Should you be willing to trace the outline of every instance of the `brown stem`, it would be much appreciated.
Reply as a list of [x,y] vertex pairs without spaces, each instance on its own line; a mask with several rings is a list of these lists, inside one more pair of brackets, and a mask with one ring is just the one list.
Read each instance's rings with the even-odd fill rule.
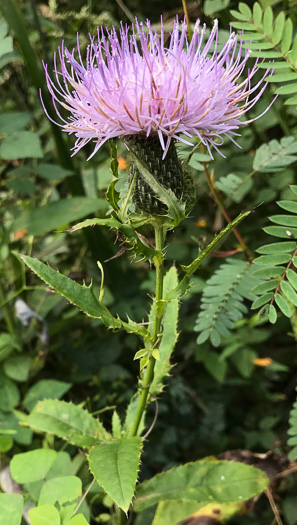
[[[203,162],[204,170],[207,181],[209,187],[213,197],[217,205],[221,211],[227,222],[230,224],[232,221],[228,213],[225,209],[219,197],[208,171],[208,164],[205,162]],[[233,227],[232,230],[234,234],[238,240],[241,246],[248,256],[249,260],[253,260],[254,257],[253,254],[247,245],[238,231],[237,228]]]

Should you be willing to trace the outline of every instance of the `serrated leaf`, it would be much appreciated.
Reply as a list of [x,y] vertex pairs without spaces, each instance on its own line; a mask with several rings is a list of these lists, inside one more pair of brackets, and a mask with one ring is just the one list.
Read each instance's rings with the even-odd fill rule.
[[287,283],[289,282],[283,280],[281,284],[281,289],[284,294],[289,301],[296,306],[297,306],[297,295],[290,283]]
[[93,292],[92,286],[87,287],[83,286],[68,278],[41,262],[34,258],[22,255],[21,258],[27,265],[33,271],[45,282],[58,293],[64,297],[70,302],[74,304],[87,315],[91,317],[100,318],[107,327],[114,328],[120,328],[122,324],[120,320],[113,317],[107,308],[97,300]]
[[11,474],[14,480],[19,483],[29,483],[40,480],[45,478],[57,458],[57,452],[50,449],[36,449],[28,452],[17,454],[13,457],[10,464]]
[[85,410],[78,406],[58,400],[45,400],[37,403],[32,412],[26,418],[23,424],[38,432],[44,432],[57,435],[59,437],[76,445],[88,448],[97,444],[101,441],[109,441],[111,438],[110,434],[106,431],[101,423]]
[[114,438],[117,439],[121,439],[122,437],[122,426],[120,418],[117,412],[115,411],[113,412],[112,421],[112,433]]
[[253,467],[248,466],[238,462],[228,461],[218,461],[212,458],[184,465],[159,474],[153,478],[141,484],[138,488],[134,505],[135,510],[138,512],[145,509],[162,501],[180,499],[195,500],[196,502],[212,500],[221,503],[240,501],[246,500],[264,490],[268,485],[269,481],[265,473]]
[[[156,362],[155,366],[154,377],[150,390],[153,394],[157,395],[162,391],[164,384],[164,378],[168,376],[171,368],[170,358],[173,352],[177,340],[178,334],[177,329],[179,306],[177,297],[166,302],[163,320],[163,333],[161,342],[159,348],[160,356],[160,360]],[[164,286],[163,297],[166,298],[166,295],[177,286],[178,282],[177,267],[172,267],[166,274],[164,280]]]
[[110,443],[96,446],[89,452],[88,459],[91,471],[98,483],[112,499],[118,507],[127,512],[132,501],[134,494],[138,473],[142,444],[141,437],[133,437],[119,440],[115,440]]
[[22,520],[23,501],[23,497],[19,494],[6,494],[0,493],[0,525],[20,525]]
[[286,300],[284,299],[285,298],[278,293],[277,293],[275,297],[275,301],[278,306],[283,314],[286,316],[290,318],[292,314],[290,307]]
[[270,305],[269,308],[269,320],[272,324],[276,324],[275,323],[277,319],[277,313],[275,307],[272,305]]

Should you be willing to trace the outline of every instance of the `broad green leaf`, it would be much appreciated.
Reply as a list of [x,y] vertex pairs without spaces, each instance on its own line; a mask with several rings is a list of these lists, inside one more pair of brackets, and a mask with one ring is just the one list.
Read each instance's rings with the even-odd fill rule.
[[[178,336],[177,327],[179,306],[178,299],[173,299],[167,303],[166,301],[163,322],[163,334],[159,349],[160,355],[160,360],[156,362],[155,366],[153,382],[149,391],[156,395],[160,393],[163,388],[164,378],[168,376],[172,365],[170,363],[170,357],[174,349]],[[163,297],[165,298],[167,294],[177,286],[178,282],[177,269],[173,266],[167,273],[164,280],[164,286]]]
[[263,266],[267,266],[284,264],[290,261],[291,257],[291,255],[286,253],[282,254],[272,255],[264,255],[257,258],[253,261],[254,264]]
[[72,198],[58,200],[32,210],[24,212],[14,223],[13,230],[15,233],[21,229],[26,229],[29,235],[34,235],[36,236],[51,232],[65,226],[69,223],[81,219],[86,216],[96,212],[101,214],[105,212],[107,207],[105,199],[97,198],[96,199],[84,197],[70,197]]
[[52,379],[45,379],[37,382],[28,390],[25,396],[23,403],[24,407],[29,411],[33,409],[36,403],[44,399],[59,399],[72,387],[71,383],[69,383]]
[[102,319],[103,323],[110,328],[121,328],[122,324],[120,320],[113,317],[107,308],[97,300],[92,289],[92,285],[88,286],[83,286],[68,278],[41,262],[34,258],[22,255],[21,258],[27,265],[33,271],[45,282],[58,293],[64,297],[70,302],[74,304],[82,311],[89,316]]
[[36,450],[14,455],[10,464],[12,478],[19,483],[30,483],[45,478],[57,458],[57,452],[50,449],[36,449]]
[[[47,180],[61,180],[68,176],[73,175],[73,172],[55,164],[51,164],[42,163],[38,165],[34,168],[34,172],[41,177]],[[64,223],[62,224],[65,224],[65,220]]]
[[73,517],[72,517],[70,521],[65,524],[66,525],[89,525],[86,519],[83,515],[84,514],[78,514]]
[[142,442],[140,437],[132,437],[113,441],[109,443],[95,446],[90,452],[88,457],[90,469],[98,483],[120,508],[127,512],[134,496],[135,487],[138,475]]
[[232,22],[232,27],[241,30],[248,31],[252,31],[255,29],[254,25],[249,23],[243,22]]
[[88,448],[97,444],[101,441],[109,441],[111,437],[100,422],[85,410],[78,406],[58,400],[45,400],[37,403],[32,412],[26,418],[23,424],[38,432],[45,432],[50,434],[54,434],[63,439],[75,445]]
[[0,157],[6,160],[14,160],[26,158],[43,158],[43,153],[41,147],[40,139],[36,133],[29,131],[17,131],[2,141],[0,148]]
[[292,314],[291,308],[290,307],[286,300],[284,299],[285,298],[278,293],[277,293],[275,297],[275,301],[278,306],[283,314],[288,317],[290,318]]
[[58,477],[64,476],[68,476],[72,474],[74,474],[70,455],[66,452],[62,450],[58,452],[57,451],[57,456],[55,461],[46,476],[47,480]]
[[272,305],[270,305],[269,308],[269,320],[272,324],[276,324],[275,323],[277,319],[277,313],[275,307]]
[[182,499],[193,500],[197,502],[211,502],[226,503],[246,500],[265,490],[269,484],[269,480],[264,472],[258,469],[238,462],[230,461],[218,461],[212,458],[202,460],[177,467],[157,475],[151,479],[139,485],[134,503],[134,508],[138,512],[161,501],[168,500]]
[[286,281],[282,281],[281,285],[281,289],[284,294],[290,302],[296,306],[297,306],[297,295],[290,283],[289,283]]
[[297,274],[292,269],[288,269],[287,274],[287,278],[295,290],[297,290]]
[[6,494],[0,493],[0,525],[20,525],[22,520],[23,501],[23,497],[18,494]]
[[[273,51],[252,51],[251,53],[251,57],[254,58],[266,58],[270,59],[281,58],[282,56],[283,55],[279,52],[275,50]],[[266,77],[266,81],[267,81],[272,77]]]
[[[0,452],[6,452],[10,450],[13,446],[14,443],[12,438],[10,436],[2,435],[0,433]],[[2,428],[0,431],[1,432],[2,432]]]
[[[0,134],[9,135],[14,132],[24,129],[30,122],[32,118],[32,114],[28,112],[12,112],[8,113],[1,113],[0,130]],[[1,23],[3,21],[0,21],[0,25]]]
[[[273,254],[271,255],[278,254],[290,253],[295,250],[297,246],[296,242],[290,241],[286,242],[281,242],[264,245],[257,249],[256,251],[261,254]],[[296,208],[297,206],[297,201],[296,203]]]
[[0,410],[6,411],[8,412],[12,410],[19,402],[20,398],[20,394],[18,389],[14,382],[8,378],[4,376],[5,375],[0,371]]
[[82,492],[82,483],[81,479],[75,476],[63,476],[50,479],[45,482],[42,487],[38,503],[39,506],[46,505],[54,505],[58,502],[61,506],[66,503],[74,502],[81,496]]
[[19,444],[28,446],[31,442],[33,433],[29,428],[25,428],[19,424],[22,419],[17,410],[13,412],[7,412],[9,413],[0,412],[1,431],[10,431],[13,438]]
[[159,502],[157,509],[152,525],[169,525],[167,524],[176,525],[181,524],[181,519],[183,523],[191,525],[193,519],[193,525],[201,519],[206,525],[206,523],[219,525],[219,523],[226,523],[233,517],[238,514],[242,514],[245,505],[241,502],[237,503],[207,503],[203,502],[199,503],[187,500],[175,500],[171,501]]
[[29,515],[32,525],[60,525],[60,516],[58,511],[55,506],[49,505],[43,505],[45,506],[40,506],[33,508],[29,511]]
[[15,380],[20,382],[27,381],[29,375],[30,369],[32,362],[32,358],[28,356],[18,355],[20,356],[14,356],[6,360],[3,366],[4,371],[8,377]]

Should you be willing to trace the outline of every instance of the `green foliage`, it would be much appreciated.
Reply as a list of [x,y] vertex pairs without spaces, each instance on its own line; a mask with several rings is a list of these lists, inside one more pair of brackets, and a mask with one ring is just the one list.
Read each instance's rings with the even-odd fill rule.
[[[258,2],[255,2],[252,9],[246,4],[240,2],[238,6],[239,11],[231,10],[231,13],[237,21],[232,23],[233,28],[246,31],[240,39],[244,40],[243,47],[251,50],[251,57],[270,59],[274,59],[273,64],[264,62],[263,66],[259,63],[259,67],[271,67],[275,72],[267,78],[267,82],[278,83],[282,83],[281,87],[276,89],[276,93],[280,95],[293,95],[286,100],[285,104],[295,105],[297,101],[297,38],[293,36],[294,27],[291,18],[286,18],[285,14],[282,10],[276,17],[270,5],[263,10]],[[293,81],[293,83],[287,84],[285,83]]]
[[209,338],[213,346],[219,346],[221,342],[221,337],[228,337],[234,328],[236,322],[243,317],[248,311],[242,300],[247,299],[251,300],[250,287],[252,281],[257,282],[252,275],[251,266],[250,264],[238,259],[227,259],[226,263],[223,263],[207,282],[202,294],[201,303],[201,310],[198,315],[197,321],[195,327],[195,331],[201,332],[197,340],[198,344],[201,344]]
[[248,466],[238,462],[218,461],[212,458],[199,461],[174,468],[166,472],[157,475],[151,479],[142,483],[138,488],[134,505],[135,510],[138,512],[143,510],[162,501],[179,499],[190,500],[195,500],[196,503],[203,502],[212,502],[225,503],[239,501],[243,501],[266,489],[269,482],[265,473],[253,467]]
[[137,437],[132,437],[119,440],[115,440],[110,443],[95,446],[90,452],[88,456],[91,471],[99,484],[120,508],[127,512],[132,501],[138,474],[142,444],[141,438]]
[[20,525],[22,520],[23,500],[22,496],[18,494],[6,494],[0,493],[0,525],[5,525],[8,523],[11,525]]
[[43,479],[47,475],[57,458],[57,452],[49,449],[37,449],[35,450],[15,455],[11,462],[11,472],[13,479],[19,483],[29,483]]
[[36,403],[45,399],[59,399],[73,386],[69,383],[52,379],[45,379],[36,382],[27,392],[24,398],[23,403],[24,407],[29,411],[33,409]]
[[[296,262],[297,246],[297,242],[292,240],[273,243],[265,245],[256,250],[262,255],[254,260],[254,264],[260,266],[260,269],[253,269],[253,275],[261,279],[261,282],[251,289],[251,293],[258,296],[252,304],[252,309],[256,309],[261,308],[260,315],[267,314],[269,319],[272,324],[276,323],[277,317],[276,304],[285,317],[291,317],[293,313],[293,305],[297,307],[297,280],[295,271],[291,267]],[[297,206],[295,200],[290,201],[279,201],[278,206],[283,209],[290,211],[296,215],[274,215],[268,218],[273,223],[282,226],[269,226],[263,230],[273,236],[289,239],[294,239],[294,234],[291,227],[297,226],[297,216],[296,218]],[[290,186],[294,196],[297,195],[297,186]]]
[[290,412],[289,424],[288,435],[290,436],[288,440],[288,445],[294,447],[289,453],[288,456],[291,461],[296,461],[297,457],[297,399],[294,403],[292,408]]
[[54,434],[78,446],[84,447],[88,448],[96,444],[100,441],[107,441],[112,438],[100,422],[89,414],[86,410],[72,404],[57,400],[44,400],[37,403],[30,415],[25,417],[23,424],[38,432],[45,432],[50,434]]

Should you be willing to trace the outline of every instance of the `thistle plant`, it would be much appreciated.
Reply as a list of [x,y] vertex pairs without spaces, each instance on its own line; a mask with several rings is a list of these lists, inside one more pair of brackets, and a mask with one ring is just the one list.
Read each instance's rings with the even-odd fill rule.
[[[138,387],[127,409],[125,423],[121,422],[116,411],[112,419],[112,433],[108,432],[99,421],[82,408],[60,401],[46,400],[38,403],[23,423],[36,431],[52,433],[88,451],[87,457],[92,475],[114,502],[113,523],[126,523],[129,509],[140,512],[158,503],[158,523],[172,523],[168,516],[175,512],[176,523],[207,504],[234,505],[237,511],[243,500],[253,497],[267,487],[267,478],[261,471],[239,463],[223,462],[208,458],[173,469],[139,485],[134,498],[143,444],[150,431],[146,424],[146,411],[149,403],[155,402],[162,391],[171,367],[170,359],[176,343],[179,302],[191,285],[191,277],[214,248],[249,212],[242,213],[213,239],[191,264],[180,267],[181,277],[174,266],[164,275],[168,230],[175,228],[188,215],[196,200],[194,184],[176,148],[181,143],[197,148],[202,145],[212,158],[214,150],[221,154],[220,148],[226,138],[236,143],[239,128],[252,122],[241,118],[260,100],[272,71],[268,69],[260,76],[257,61],[248,68],[249,51],[243,49],[242,43],[232,31],[226,42],[219,47],[217,21],[206,38],[207,29],[197,21],[190,41],[187,35],[187,24],[176,19],[170,37],[166,36],[162,22],[160,34],[147,21],[145,25],[136,21],[132,28],[122,25],[120,31],[98,28],[97,37],[91,37],[83,60],[78,41],[76,50],[69,51],[63,43],[54,59],[54,77],[48,65],[44,66],[48,86],[61,130],[76,137],[72,155],[91,142],[95,145],[89,159],[108,141],[111,150],[113,178],[106,195],[110,208],[106,217],[87,220],[72,227],[71,232],[90,226],[106,226],[118,231],[131,251],[154,265],[156,276],[156,287],[147,322],[141,324],[114,316],[104,304],[103,266],[98,262],[101,273],[101,291],[98,299],[91,287],[81,286],[34,258],[21,256],[25,263],[52,288],[89,316],[101,319],[107,328],[137,334],[142,341],[135,357],[140,363]],[[117,190],[119,177],[115,137],[123,142],[131,156],[129,186],[125,195]],[[145,234],[154,231],[154,245],[147,241]],[[181,510],[177,502],[181,497],[185,502]],[[32,523],[35,515],[34,509],[30,512]]]

